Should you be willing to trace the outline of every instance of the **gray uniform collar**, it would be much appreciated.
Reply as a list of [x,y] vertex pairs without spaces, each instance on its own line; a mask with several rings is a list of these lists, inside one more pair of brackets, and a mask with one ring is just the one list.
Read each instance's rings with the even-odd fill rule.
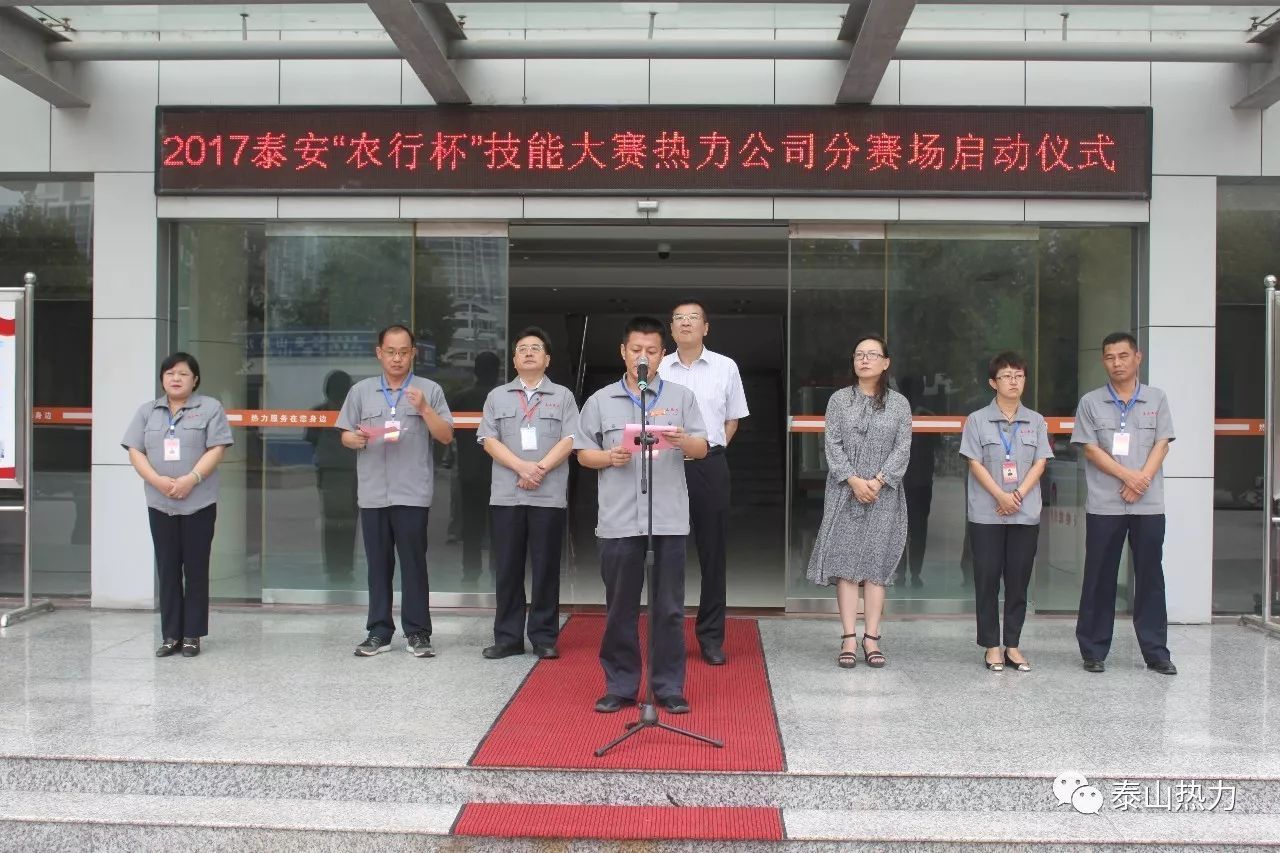
[[[985,419],[991,421],[1008,422],[1008,420],[999,408],[996,397],[992,401],[985,409]],[[1029,410],[1020,402],[1013,418],[1013,422],[1030,423],[1032,419]]]
[[[200,408],[203,402],[203,397],[193,392],[188,398],[179,411],[193,410]],[[153,402],[153,409],[160,408],[169,409],[169,404],[167,395],[162,395]]]

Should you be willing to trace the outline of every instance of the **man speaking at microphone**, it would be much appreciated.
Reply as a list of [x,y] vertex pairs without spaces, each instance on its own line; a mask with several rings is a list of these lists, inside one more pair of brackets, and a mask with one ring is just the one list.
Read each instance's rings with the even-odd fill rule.
[[597,712],[610,713],[636,704],[642,670],[638,623],[647,538],[650,528],[649,495],[642,492],[642,452],[637,442],[642,406],[651,425],[667,428],[661,436],[671,447],[657,451],[652,460],[652,526],[655,562],[650,617],[654,657],[649,666],[657,704],[671,713],[687,713],[690,708],[684,695],[685,655],[683,624],[685,547],[689,526],[689,497],[685,479],[685,458],[704,458],[707,452],[706,430],[692,390],[657,378],[655,368],[664,355],[662,322],[650,317],[635,317],[625,326],[620,352],[627,371],[621,379],[592,394],[583,407],[574,441],[580,464],[599,471],[597,536],[606,595],[606,625],[599,652],[607,690],[594,706]]

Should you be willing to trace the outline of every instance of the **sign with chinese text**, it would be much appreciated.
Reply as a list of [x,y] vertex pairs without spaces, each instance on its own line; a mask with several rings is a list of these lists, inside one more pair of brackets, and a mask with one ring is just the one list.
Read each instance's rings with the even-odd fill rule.
[[23,392],[25,386],[24,365],[25,329],[23,325],[24,292],[17,289],[0,289],[0,488],[22,488],[25,471],[23,461],[25,430],[25,418]]
[[529,194],[782,195],[1150,198],[1152,113],[1149,108],[705,107],[428,107],[348,108],[157,108],[157,194]]

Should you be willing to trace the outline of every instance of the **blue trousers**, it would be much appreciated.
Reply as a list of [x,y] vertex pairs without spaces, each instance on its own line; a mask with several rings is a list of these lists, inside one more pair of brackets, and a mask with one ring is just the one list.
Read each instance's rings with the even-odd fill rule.
[[1170,660],[1170,653],[1167,647],[1167,616],[1162,554],[1166,523],[1166,515],[1108,515],[1086,514],[1086,544],[1085,567],[1076,631],[1080,652],[1084,659],[1106,660],[1113,636],[1119,565],[1123,547],[1127,537],[1133,558],[1134,572],[1134,588],[1132,592],[1132,619],[1143,657],[1148,663]]

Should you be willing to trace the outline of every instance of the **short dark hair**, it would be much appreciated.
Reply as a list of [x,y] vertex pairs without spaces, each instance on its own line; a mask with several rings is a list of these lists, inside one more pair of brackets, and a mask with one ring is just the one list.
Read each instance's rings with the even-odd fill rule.
[[1102,348],[1127,342],[1134,351],[1138,351],[1138,343],[1136,337],[1132,334],[1126,331],[1116,331],[1105,336],[1102,342]]
[[624,327],[621,343],[626,344],[633,333],[664,335],[666,328],[662,322],[650,316],[635,316]]
[[680,300],[673,306],[672,313],[674,314],[676,308],[686,305],[697,305],[704,321],[710,319],[704,303],[697,299],[690,298]]
[[551,344],[547,333],[540,327],[531,325],[523,329],[514,336],[512,340],[512,347],[513,351],[520,340],[527,337],[536,337],[541,341],[545,354],[549,356],[552,354]]
[[163,385],[163,378],[164,374],[179,364],[186,363],[194,377],[194,383],[193,390],[198,389],[201,378],[200,368],[198,362],[194,356],[186,352],[176,351],[168,356],[161,362],[158,373],[158,379]]
[[1006,367],[1016,370],[1021,370],[1024,374],[1028,372],[1028,365],[1027,360],[1015,351],[1001,351],[990,360],[988,369],[989,379],[995,380],[999,371]]
[[382,346],[387,335],[394,332],[403,332],[409,336],[411,347],[416,348],[416,337],[410,328],[403,324],[393,323],[380,330],[378,334],[378,347]]

